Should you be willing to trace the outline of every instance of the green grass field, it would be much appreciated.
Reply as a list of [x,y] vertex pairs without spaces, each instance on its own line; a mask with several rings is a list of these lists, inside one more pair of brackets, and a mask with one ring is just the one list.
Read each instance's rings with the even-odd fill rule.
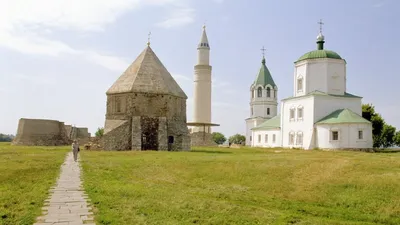
[[83,174],[85,188],[93,203],[96,223],[101,225],[146,224],[321,224],[400,224],[400,153],[327,152],[321,151],[286,150],[205,148],[197,148],[190,152],[120,152],[82,151]]
[[8,143],[0,143],[0,225],[29,225],[33,224],[37,216],[41,215],[41,208],[45,199],[47,198],[49,188],[54,185],[58,176],[61,165],[65,158],[67,149],[66,147],[28,147],[12,146]]
[[[150,224],[390,224],[400,224],[400,153],[333,152],[271,149],[262,149],[196,148],[191,152],[124,152],[82,151],[81,156],[84,172],[84,185],[94,207],[95,218],[97,225]],[[66,153],[70,147],[17,147],[0,143],[0,225],[34,224],[35,218],[41,214],[41,208],[48,195],[48,189],[54,185]]]

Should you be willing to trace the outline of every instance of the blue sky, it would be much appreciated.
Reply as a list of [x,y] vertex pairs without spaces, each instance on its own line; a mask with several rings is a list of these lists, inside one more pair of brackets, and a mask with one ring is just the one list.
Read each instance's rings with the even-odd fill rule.
[[0,0],[0,92],[2,99],[0,114],[0,132],[16,134],[19,117],[57,119],[66,123],[89,128],[93,134],[97,127],[104,126],[106,97],[105,92],[146,46],[148,32],[152,31],[151,42],[152,48],[189,97],[187,104],[188,122],[192,119],[193,67],[196,61],[196,47],[201,35],[202,25],[206,20],[208,37],[211,48],[211,63],[213,67],[213,95],[212,122],[222,124],[214,130],[228,135],[245,132],[245,120],[249,115],[249,88],[256,76],[261,64],[261,47],[265,46],[267,65],[279,89],[278,95],[280,99],[292,96],[294,66],[293,62],[303,54],[316,48],[315,40],[319,29],[317,22],[321,19],[325,22],[323,30],[326,39],[325,48],[338,52],[347,62],[347,78],[348,92],[363,96],[363,103],[372,103],[388,123],[400,128],[400,119],[397,115],[400,77],[397,71],[400,34],[400,21],[397,14],[400,10],[400,1],[392,0],[307,0],[303,1],[243,0],[37,0]]

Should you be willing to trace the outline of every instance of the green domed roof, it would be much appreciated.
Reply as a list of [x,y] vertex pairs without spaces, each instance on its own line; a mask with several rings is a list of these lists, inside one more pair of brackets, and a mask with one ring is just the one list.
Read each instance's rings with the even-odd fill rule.
[[327,50],[315,50],[307,53],[300,57],[296,62],[309,59],[324,58],[338,59],[342,59],[340,55],[337,53],[333,51]]
[[333,51],[324,49],[324,45],[325,41],[324,40],[324,36],[320,33],[317,38],[317,50],[314,50],[307,53],[301,56],[295,63],[303,60],[314,59],[323,58],[338,59],[342,59],[342,57],[337,53]]

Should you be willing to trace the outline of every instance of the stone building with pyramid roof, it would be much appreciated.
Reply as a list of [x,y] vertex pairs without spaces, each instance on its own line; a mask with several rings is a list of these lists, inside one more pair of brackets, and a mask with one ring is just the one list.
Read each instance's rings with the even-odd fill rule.
[[187,96],[174,79],[153,51],[149,44],[136,59],[106,92],[107,100],[106,118],[104,131],[104,135],[102,140],[105,150],[166,150],[173,151],[190,150],[190,138],[187,126],[186,109],[186,104]]

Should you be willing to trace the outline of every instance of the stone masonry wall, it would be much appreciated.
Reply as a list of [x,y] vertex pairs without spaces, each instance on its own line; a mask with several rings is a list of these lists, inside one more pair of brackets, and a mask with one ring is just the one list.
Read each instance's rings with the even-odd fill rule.
[[[143,116],[153,118],[165,118],[165,122],[167,126],[167,135],[162,130],[163,128],[157,132],[162,135],[159,138],[159,150],[164,150],[169,136],[174,136],[173,150],[190,150],[190,138],[186,123],[186,99],[174,96],[168,95],[145,93],[124,93],[120,94],[107,95],[107,107],[106,120],[131,120],[135,117],[141,117]],[[136,149],[140,146],[132,141],[132,146],[125,150]],[[134,135],[136,137],[130,139],[133,140],[137,140],[137,133],[135,134],[130,131],[130,135]],[[174,142],[176,141],[183,140],[179,142]],[[134,129],[135,125],[131,128]]]
[[213,141],[212,134],[205,132],[196,132],[190,134],[191,138],[191,145],[194,146],[218,146],[218,144]]
[[126,150],[131,148],[131,126],[130,121],[126,120],[126,121],[114,129],[104,134],[101,141],[101,145],[103,146],[104,150]]
[[66,145],[70,144],[65,128],[64,123],[54,120],[32,119],[20,118],[16,137],[13,141],[13,145],[41,146],[49,146]]

